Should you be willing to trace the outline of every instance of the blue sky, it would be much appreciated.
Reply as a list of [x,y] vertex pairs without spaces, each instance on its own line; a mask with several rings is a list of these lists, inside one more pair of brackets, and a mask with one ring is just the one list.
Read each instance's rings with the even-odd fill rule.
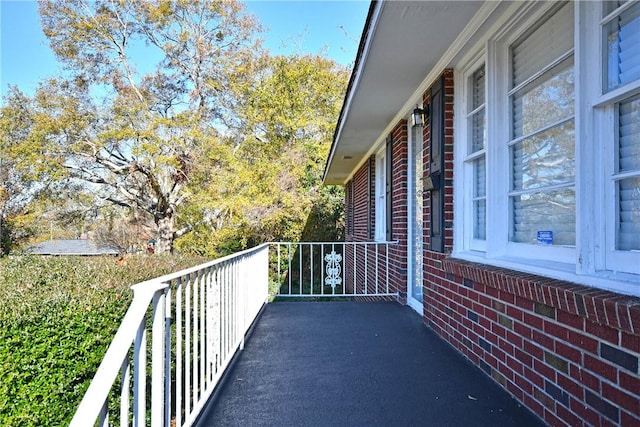
[[[248,11],[257,16],[268,31],[263,35],[265,47],[278,54],[299,53],[322,53],[344,65],[350,65],[355,58],[358,43],[365,21],[369,5],[368,0],[332,1],[285,1],[254,0],[246,2]],[[61,70],[54,57],[41,30],[36,0],[12,1],[0,0],[0,87],[2,96],[6,93],[8,84],[16,85],[22,90],[31,94],[41,79],[56,74]]]

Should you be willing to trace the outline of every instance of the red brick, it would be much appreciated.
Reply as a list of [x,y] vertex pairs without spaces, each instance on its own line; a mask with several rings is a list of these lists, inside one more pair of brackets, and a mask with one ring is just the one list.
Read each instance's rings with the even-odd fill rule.
[[544,378],[536,371],[525,366],[523,371],[525,376],[530,382],[539,387],[542,388],[544,387]]
[[635,416],[640,416],[640,399],[611,386],[607,382],[602,382],[602,397],[618,406],[627,410]]
[[640,353],[640,336],[636,335],[632,335],[623,332],[621,335],[621,345],[627,349],[631,351],[636,353]]
[[599,414],[592,409],[583,402],[570,397],[570,409],[589,425],[595,426],[600,424],[600,418]]
[[586,322],[585,329],[586,332],[606,341],[610,342],[614,344],[618,344],[619,336],[619,331],[607,326],[599,324],[592,322]]
[[640,417],[636,417],[630,414],[625,411],[621,411],[621,415],[620,426],[623,427],[636,427],[640,425]]
[[522,375],[524,374],[524,365],[521,363],[516,359],[507,356],[506,361],[507,366],[515,372]]
[[621,370],[619,373],[619,383],[620,387],[629,392],[635,393],[638,396],[640,396],[640,376],[636,375],[631,375]]
[[524,365],[531,367],[533,366],[533,357],[529,354],[525,352],[518,348],[515,348],[514,353],[514,357]]
[[528,313],[524,313],[523,320],[526,325],[528,325],[533,328],[542,330],[543,328],[543,323],[544,325],[543,319],[539,316]]
[[556,378],[556,371],[552,368],[541,361],[535,360],[534,361],[534,370],[544,377],[554,382],[555,382]]
[[617,378],[618,370],[614,367],[595,358],[585,353],[584,358],[584,364],[585,368],[595,374],[603,377],[615,383],[617,382]]
[[514,375],[514,380],[517,386],[526,394],[531,394],[533,391],[533,387],[532,383],[525,378],[519,375]]
[[564,375],[558,373],[556,384],[565,391],[570,394],[579,399],[583,397],[583,386]]
[[580,348],[584,349],[586,351],[598,355],[598,341],[592,338],[580,333],[572,331],[568,331],[568,337],[567,341],[573,345]]
[[553,339],[547,335],[541,332],[534,330],[533,333],[533,341],[542,346],[550,350],[554,350],[555,346],[554,344],[555,344]]
[[548,425],[555,426],[559,426],[564,424],[555,414],[550,411],[546,410],[548,411],[545,411],[544,420]]
[[545,333],[556,338],[560,340],[568,340],[568,330],[564,327],[554,322],[544,320],[544,329]]
[[518,322],[514,322],[514,331],[523,337],[529,340],[532,336],[532,330],[530,327],[523,323]]
[[530,341],[525,341],[524,344],[524,348],[525,352],[529,354],[533,357],[538,359],[541,360],[544,358],[544,354],[543,350],[539,346],[535,344]]
[[582,421],[579,417],[569,410],[562,405],[556,405],[556,410],[558,415],[562,420],[563,422],[568,424],[572,426],[582,426]]
[[574,348],[567,345],[567,344],[558,341],[556,344],[555,352],[561,356],[582,366],[582,353]]
[[532,396],[525,395],[524,398],[524,403],[531,411],[537,415],[542,418],[544,415],[544,407],[536,400],[531,397]]
[[563,311],[559,309],[556,313],[556,317],[557,321],[568,326],[581,330],[584,330],[585,318],[581,316]]

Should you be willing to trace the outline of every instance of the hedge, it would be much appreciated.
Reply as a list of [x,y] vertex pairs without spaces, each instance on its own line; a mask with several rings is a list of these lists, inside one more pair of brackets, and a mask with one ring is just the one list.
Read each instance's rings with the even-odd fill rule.
[[0,258],[0,426],[46,426],[68,425],[104,354],[133,296],[129,285],[204,262],[201,258],[178,256],[138,256],[122,259],[111,257],[86,258],[76,257],[38,257],[26,255]]

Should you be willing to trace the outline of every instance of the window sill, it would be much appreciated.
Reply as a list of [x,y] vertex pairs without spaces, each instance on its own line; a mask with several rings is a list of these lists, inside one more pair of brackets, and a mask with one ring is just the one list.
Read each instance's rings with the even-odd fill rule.
[[514,258],[488,259],[478,253],[456,253],[443,260],[442,267],[445,272],[530,300],[542,303],[563,311],[582,316],[593,321],[640,336],[640,283],[637,275],[613,275],[583,276],[575,274],[574,266],[561,263],[547,262],[533,263],[529,260],[522,260]]

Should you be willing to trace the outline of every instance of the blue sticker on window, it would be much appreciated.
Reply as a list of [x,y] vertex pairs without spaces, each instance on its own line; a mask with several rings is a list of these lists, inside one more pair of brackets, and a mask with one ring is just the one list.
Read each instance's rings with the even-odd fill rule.
[[537,234],[537,242],[541,244],[553,245],[553,231],[538,231]]

